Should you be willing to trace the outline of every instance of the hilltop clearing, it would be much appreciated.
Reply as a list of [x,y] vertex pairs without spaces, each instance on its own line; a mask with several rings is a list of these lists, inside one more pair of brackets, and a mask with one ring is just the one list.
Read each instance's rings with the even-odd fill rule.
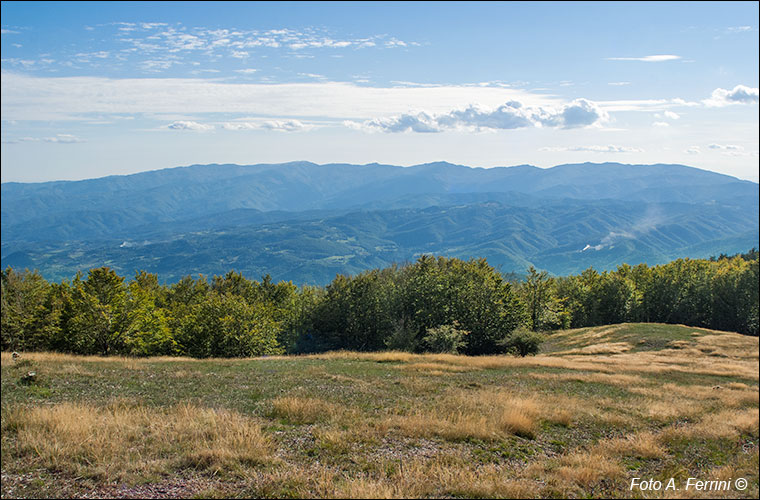
[[[23,353],[15,362],[9,353],[2,353],[2,498],[21,497],[515,497],[674,497],[674,492],[629,490],[632,478],[676,480],[682,497],[758,497],[758,338],[730,333],[662,324],[623,324],[558,332],[550,336],[541,355],[528,357],[336,352],[315,355],[236,359],[84,357],[61,354]],[[683,490],[689,477],[705,480],[748,480],[746,490],[709,491]]]

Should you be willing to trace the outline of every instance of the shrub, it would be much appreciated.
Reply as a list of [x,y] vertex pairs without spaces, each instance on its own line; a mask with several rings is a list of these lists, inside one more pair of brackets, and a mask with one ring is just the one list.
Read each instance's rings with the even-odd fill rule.
[[394,323],[393,329],[390,335],[385,340],[385,344],[388,349],[395,351],[402,351],[413,352],[417,350],[419,342],[417,338],[417,332],[415,326],[410,324],[411,322],[403,318]]
[[452,325],[443,325],[433,328],[428,328],[425,335],[422,339],[422,343],[423,347],[426,351],[438,353],[446,353],[457,354],[461,348],[466,345],[465,337],[469,332],[457,328],[458,325],[456,323]]
[[542,342],[544,341],[544,337],[541,333],[534,332],[522,326],[514,330],[504,341],[504,346],[510,351],[521,356],[533,355],[538,353]]

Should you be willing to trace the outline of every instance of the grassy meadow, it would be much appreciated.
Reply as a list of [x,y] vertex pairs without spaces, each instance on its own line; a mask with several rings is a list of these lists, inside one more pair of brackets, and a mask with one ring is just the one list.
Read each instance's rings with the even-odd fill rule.
[[[758,498],[758,338],[682,326],[655,324],[624,324],[556,332],[549,336],[540,354],[532,357],[336,352],[315,355],[233,359],[87,357],[47,353],[22,353],[18,360],[2,352],[2,497],[216,498],[231,497],[448,497],[567,498],[649,497]],[[745,490],[705,491],[684,488],[689,477],[704,480],[748,480]],[[675,477],[678,491],[629,489],[633,477],[666,481]]]

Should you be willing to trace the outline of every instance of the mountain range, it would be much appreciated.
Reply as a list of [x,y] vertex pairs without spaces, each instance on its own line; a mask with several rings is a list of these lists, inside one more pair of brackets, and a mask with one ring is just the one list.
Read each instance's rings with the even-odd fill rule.
[[162,281],[174,282],[186,275],[214,275],[234,269],[254,279],[264,274],[302,284],[326,284],[338,273],[351,273],[413,259],[425,253],[464,258],[483,257],[503,272],[523,273],[530,264],[558,275],[575,273],[592,266],[599,270],[643,262],[652,265],[683,257],[701,258],[722,253],[738,253],[758,246],[758,184],[683,165],[566,164],[544,169],[526,165],[483,169],[441,162],[405,167],[375,164],[361,165],[295,162],[280,164],[234,165],[197,165],[87,180],[1,184],[2,267],[38,269],[48,280],[70,279],[77,271],[105,265],[128,277],[139,269],[157,273]]

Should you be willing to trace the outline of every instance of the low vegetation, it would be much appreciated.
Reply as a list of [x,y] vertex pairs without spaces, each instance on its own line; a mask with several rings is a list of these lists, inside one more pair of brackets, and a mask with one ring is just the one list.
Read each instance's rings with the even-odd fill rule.
[[[69,497],[221,497],[392,498],[396,497],[595,498],[645,497],[758,498],[758,338],[678,325],[626,323],[548,333],[539,355],[523,357],[507,355],[467,356],[443,353],[333,351],[299,356],[270,355],[258,358],[106,357],[43,352],[2,353],[2,498]],[[683,490],[689,477],[705,480],[748,480],[745,490],[709,491]],[[632,478],[666,481],[673,477],[681,488],[679,492],[630,490]],[[34,381],[22,381],[29,372],[35,372]]]
[[[367,352],[387,350],[475,355],[516,354],[523,356],[537,353],[543,338],[541,331],[630,322],[664,322],[758,335],[759,262],[756,250],[746,254],[709,260],[680,259],[659,267],[621,265],[617,270],[600,273],[591,268],[576,276],[554,278],[531,267],[523,280],[509,281],[483,259],[464,261],[453,258],[422,256],[414,263],[367,271],[354,276],[338,275],[327,287],[297,287],[290,282],[252,281],[233,271],[223,276],[186,278],[170,286],[160,284],[158,275],[140,272],[129,282],[107,267],[91,269],[86,278],[78,274],[71,282],[48,283],[36,272],[15,272],[11,267],[2,272],[2,350],[53,351],[89,355],[244,357],[346,350]],[[585,345],[586,353],[620,352],[624,345]]]

